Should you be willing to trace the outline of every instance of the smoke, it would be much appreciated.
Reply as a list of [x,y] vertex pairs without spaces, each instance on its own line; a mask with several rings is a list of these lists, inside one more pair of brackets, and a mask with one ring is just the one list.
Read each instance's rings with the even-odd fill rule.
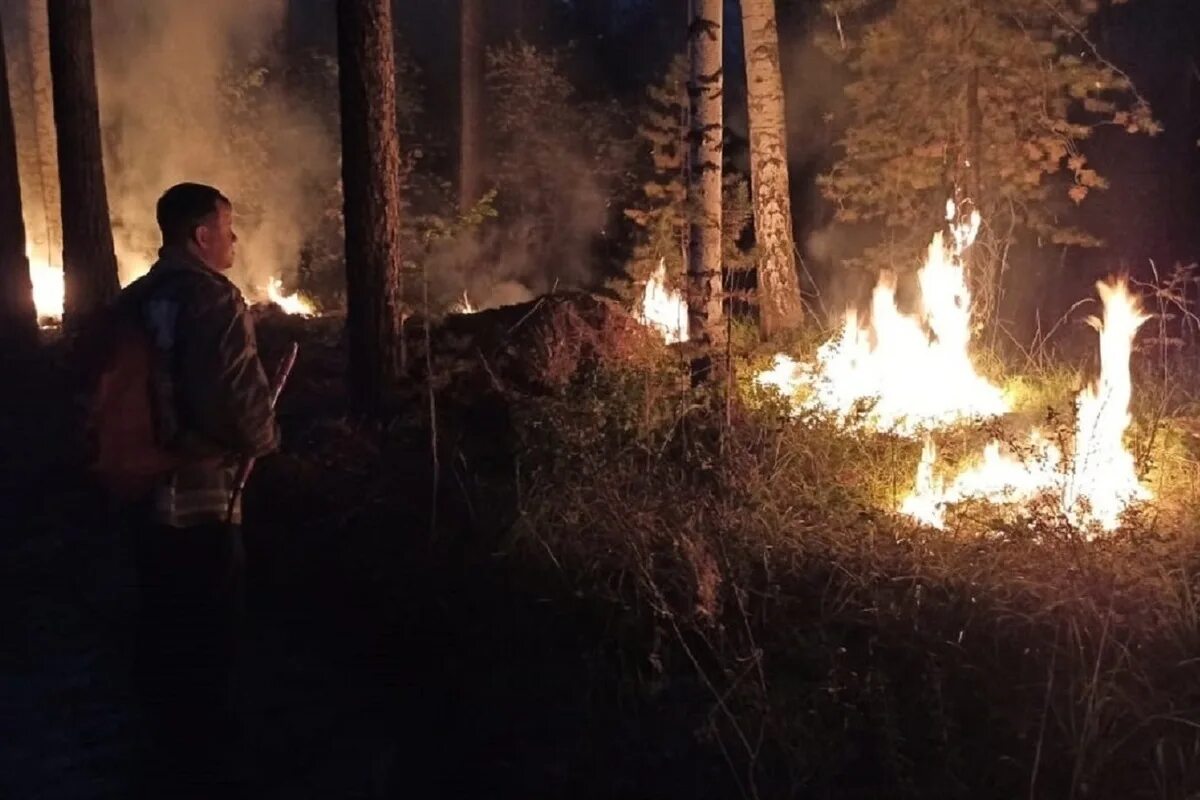
[[105,151],[106,175],[115,241],[124,282],[147,269],[161,243],[154,215],[155,201],[167,187],[185,180],[218,186],[233,202],[239,239],[238,263],[232,276],[252,297],[261,293],[270,277],[294,275],[306,234],[325,213],[331,187],[337,182],[338,149],[333,132],[315,108],[290,96],[282,76],[280,47],[287,11],[287,0],[207,0],[203,3],[110,0],[93,4],[97,73]]

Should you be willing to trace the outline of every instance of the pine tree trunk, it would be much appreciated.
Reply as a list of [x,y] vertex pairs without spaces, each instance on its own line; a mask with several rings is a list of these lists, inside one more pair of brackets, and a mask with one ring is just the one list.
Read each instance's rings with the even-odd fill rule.
[[[33,158],[36,168],[33,177],[37,185],[31,187],[31,194],[25,198],[27,217],[31,228],[27,232],[33,244],[34,257],[51,265],[60,266],[63,251],[60,195],[50,58],[50,39],[47,0],[28,0],[29,71],[32,103]],[[37,208],[40,213],[29,213]]]
[[49,0],[50,53],[62,204],[64,284],[64,331],[77,332],[118,293],[120,288],[106,191],[93,48],[90,0]]
[[687,258],[689,337],[703,355],[693,368],[699,378],[703,378],[725,341],[722,274],[722,187],[723,91],[722,58],[723,0],[692,0],[689,30],[690,78],[688,88],[690,114],[687,194],[690,216]]
[[[46,228],[41,221],[40,202],[40,175],[36,147],[37,135],[33,95],[32,57],[29,39],[29,0],[19,0],[3,7],[12,11],[11,16],[6,16],[5,50],[8,55],[8,85],[16,139],[19,175],[22,194],[22,209],[27,229]],[[35,249],[31,254],[35,259],[40,256]]]
[[34,343],[37,336],[37,322],[33,299],[29,264],[24,251],[25,236],[12,109],[9,96],[2,21],[0,21],[0,347],[5,351],[26,347]]
[[483,13],[482,0],[461,0],[460,36],[460,141],[459,206],[461,211],[466,212],[479,200],[481,193],[483,60]]
[[339,76],[341,103],[347,304],[347,327],[350,353],[349,388],[352,405],[359,412],[373,417],[381,413],[386,392],[395,383],[398,373],[397,354],[400,313],[399,261],[400,203],[398,182],[401,166],[395,108],[396,80],[391,0],[338,0]]
[[784,94],[780,62],[775,0],[741,0],[747,80],[751,167],[755,228],[758,250],[758,290],[762,331],[768,335],[796,328],[802,320],[803,309],[796,266],[790,202]]

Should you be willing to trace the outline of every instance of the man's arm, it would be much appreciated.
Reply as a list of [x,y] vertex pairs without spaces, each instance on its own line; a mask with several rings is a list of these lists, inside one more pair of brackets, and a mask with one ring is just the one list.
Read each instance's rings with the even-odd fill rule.
[[208,287],[206,302],[198,303],[190,332],[183,372],[187,377],[187,390],[194,403],[190,403],[196,432],[240,455],[258,457],[278,448],[278,430],[270,400],[271,388],[258,355],[253,323],[239,292],[231,286]]

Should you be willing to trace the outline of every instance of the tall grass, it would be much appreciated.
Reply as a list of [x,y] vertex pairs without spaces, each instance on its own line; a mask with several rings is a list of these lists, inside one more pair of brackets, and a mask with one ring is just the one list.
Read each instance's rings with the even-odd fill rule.
[[[1181,503],[1170,516],[1138,512],[1118,534],[1088,542],[1055,514],[1032,514],[1017,522],[988,508],[962,509],[955,529],[942,534],[908,524],[888,511],[909,487],[920,445],[893,437],[847,431],[816,414],[794,418],[772,398],[741,395],[729,417],[721,397],[691,388],[683,366],[666,355],[653,366],[601,368],[560,395],[531,399],[514,412],[519,447],[521,517],[513,547],[557,570],[582,594],[610,607],[622,621],[618,633],[635,666],[626,679],[651,704],[666,686],[690,686],[703,724],[698,732],[726,762],[747,797],[1185,797],[1200,791],[1200,554],[1194,534],[1196,503]],[[1186,450],[1181,434],[1163,435],[1168,408],[1144,425],[1146,461]],[[1072,381],[1064,373],[1031,378],[1029,413]]]

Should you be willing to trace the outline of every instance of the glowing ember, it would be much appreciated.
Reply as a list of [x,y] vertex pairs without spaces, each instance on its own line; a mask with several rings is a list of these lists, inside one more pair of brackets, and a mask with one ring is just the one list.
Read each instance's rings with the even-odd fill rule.
[[45,260],[34,256],[31,248],[27,243],[26,252],[29,262],[34,302],[40,324],[44,326],[55,324],[61,321],[64,305],[64,278],[62,268],[53,266]]
[[635,313],[639,321],[660,331],[668,344],[683,342],[688,340],[688,317],[686,303],[682,293],[668,288],[665,260],[661,260],[647,282],[640,306]]
[[[840,334],[818,349],[816,365],[803,365],[778,355],[773,368],[755,377],[758,384],[775,386],[799,410],[818,410],[836,413],[844,422],[865,405],[874,402],[863,422],[877,429],[907,435],[965,420],[988,418],[1005,413],[1009,408],[1002,391],[977,373],[968,354],[971,331],[971,298],[966,283],[962,255],[975,239],[981,220],[975,212],[968,221],[950,226],[954,244],[948,246],[940,232],[933,237],[925,262],[917,276],[921,293],[919,313],[907,316],[896,306],[896,277],[888,272],[882,273],[872,294],[870,325],[864,328],[854,308],[846,312]],[[948,221],[956,216],[953,204],[947,206]]]
[[273,276],[267,286],[267,295],[269,302],[273,303],[286,313],[290,315],[297,315],[307,317],[315,315],[316,309],[310,300],[299,293],[287,294],[283,292],[281,279]]
[[982,500],[997,504],[1022,503],[1052,492],[1061,499],[1061,510],[1072,523],[1084,529],[1115,530],[1122,514],[1132,503],[1151,498],[1151,492],[1139,483],[1133,456],[1124,446],[1123,438],[1130,421],[1129,406],[1132,393],[1129,362],[1133,338],[1147,317],[1123,280],[1096,284],[1104,305],[1104,321],[1091,320],[1100,333],[1101,375],[1096,384],[1082,391],[1077,399],[1076,427],[1071,462],[1063,464],[1060,450],[1040,432],[1034,429],[1022,454],[1004,454],[998,441],[988,445],[980,463],[965,470],[948,483],[935,476],[936,448],[928,439],[918,467],[914,492],[902,502],[901,512],[936,528],[943,528],[945,507],[966,500]]
[[456,314],[475,314],[478,310],[472,303],[466,290],[464,290],[461,297],[451,308],[451,313]]

